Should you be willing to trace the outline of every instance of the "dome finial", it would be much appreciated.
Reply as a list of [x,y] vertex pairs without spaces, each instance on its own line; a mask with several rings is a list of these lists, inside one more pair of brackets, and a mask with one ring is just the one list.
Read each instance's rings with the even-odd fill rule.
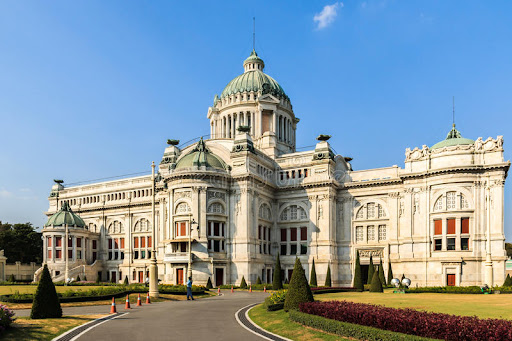
[[255,52],[255,17],[253,17],[253,52]]

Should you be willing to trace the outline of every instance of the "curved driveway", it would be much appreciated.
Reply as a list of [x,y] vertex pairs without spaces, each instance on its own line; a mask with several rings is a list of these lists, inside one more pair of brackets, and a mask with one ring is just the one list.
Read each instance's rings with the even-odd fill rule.
[[[82,341],[103,340],[142,340],[146,341],[153,340],[238,340],[249,341],[262,339],[239,325],[235,318],[236,311],[249,304],[262,302],[268,294],[257,292],[250,293],[246,292],[238,292],[232,293],[226,291],[220,296],[190,301],[179,301],[165,302],[139,307],[132,305],[133,309],[129,310],[129,313],[101,324],[88,331],[76,340]],[[126,312],[122,307],[118,306],[118,312]]]

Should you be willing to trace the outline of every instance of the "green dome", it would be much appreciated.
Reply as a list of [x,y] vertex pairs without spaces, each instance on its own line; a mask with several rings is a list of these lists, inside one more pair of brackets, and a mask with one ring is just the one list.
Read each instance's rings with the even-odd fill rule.
[[437,149],[446,147],[450,146],[463,145],[470,145],[474,144],[475,141],[470,139],[464,138],[462,136],[460,132],[455,128],[455,124],[453,124],[452,130],[449,132],[445,140],[439,142],[432,146],[431,149]]
[[76,227],[85,228],[86,224],[81,217],[74,213],[72,211],[67,202],[64,201],[60,210],[49,218],[47,222],[44,226],[54,226],[54,227],[66,225]]
[[179,159],[176,165],[175,170],[184,169],[195,167],[200,167],[213,168],[217,169],[226,170],[227,168],[226,164],[217,156],[209,151],[204,142],[202,138],[191,152]]
[[[262,59],[258,57],[254,49],[251,54],[244,62],[245,72],[232,80],[228,84],[221,93],[220,98],[221,99],[230,95],[238,93],[255,91],[253,92],[261,92],[264,94],[269,93],[279,98],[283,98],[288,99],[288,98],[283,89],[276,80],[263,72],[264,63]],[[261,69],[250,69],[247,64],[252,63],[261,65]]]

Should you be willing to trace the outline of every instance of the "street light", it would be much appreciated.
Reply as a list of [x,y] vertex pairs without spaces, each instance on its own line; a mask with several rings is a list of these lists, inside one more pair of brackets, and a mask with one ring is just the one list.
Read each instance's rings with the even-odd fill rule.
[[[187,279],[191,277],[192,277],[192,261],[191,242],[191,236],[193,229],[192,225],[199,224],[193,219],[191,219],[191,214],[189,214],[189,232],[188,251],[188,270]],[[199,226],[197,228],[199,231]]]
[[149,268],[150,276],[149,287],[149,295],[152,297],[159,297],[158,282],[158,272],[156,256],[156,236],[155,213],[155,196],[156,182],[161,180],[160,173],[156,179],[155,176],[155,165],[153,161],[152,164],[152,219],[152,251],[151,262]]

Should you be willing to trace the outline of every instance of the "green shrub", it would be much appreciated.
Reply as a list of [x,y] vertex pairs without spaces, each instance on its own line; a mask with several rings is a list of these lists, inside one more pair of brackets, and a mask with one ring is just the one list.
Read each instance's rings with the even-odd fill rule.
[[380,263],[378,271],[379,278],[383,287],[386,286],[386,282],[384,274],[382,259],[381,257],[380,262]]
[[354,287],[359,291],[364,291],[364,288],[362,280],[361,268],[360,263],[360,258],[359,253],[360,252],[356,251],[356,259],[354,275]]
[[15,278],[13,274],[12,273],[9,277],[8,282],[14,283],[15,282]]
[[507,274],[507,276],[503,285],[503,287],[508,287],[512,286],[512,279],[510,275],[511,274]]
[[312,287],[316,287],[318,286],[317,281],[316,271],[315,266],[315,262],[313,258],[311,271],[310,278],[310,286]]
[[81,281],[80,277],[78,274],[76,281],[79,282]]
[[45,263],[41,278],[37,288],[33,303],[30,317],[33,319],[56,318],[62,317],[62,311],[55,287],[52,281],[47,265]]
[[212,282],[210,277],[209,276],[206,287],[208,289],[212,289],[213,287]]
[[258,276],[257,278],[256,285],[261,285],[262,283],[261,278]]
[[129,285],[129,281],[127,276],[125,276],[123,284],[125,285]]
[[15,315],[14,311],[13,311],[6,306],[4,305],[0,305],[0,335],[5,329],[9,328],[11,324],[15,321],[14,315]]
[[248,287],[245,279],[243,275],[240,285],[240,288],[243,289],[247,289],[247,287]]
[[392,269],[391,262],[389,262],[388,267],[388,273],[387,284],[388,286],[392,286],[391,281],[393,278],[393,274]]
[[356,340],[381,341],[417,341],[430,340],[430,339],[388,331],[376,328],[349,323],[326,318],[319,316],[303,313],[299,311],[293,310],[289,312],[289,318],[293,321],[309,327]]
[[292,309],[298,309],[300,303],[307,302],[312,302],[314,301],[312,292],[306,278],[304,270],[299,259],[297,257],[294,268],[288,291],[286,295],[284,306],[285,311],[288,311]]
[[383,292],[383,289],[381,281],[379,277],[379,273],[378,272],[374,272],[372,280],[370,286],[370,292]]
[[283,309],[285,300],[286,298],[286,290],[281,290],[273,293],[268,297],[265,300],[263,304],[267,311],[274,311],[278,310]]
[[329,287],[333,286],[332,285],[331,276],[330,264],[328,264],[328,266],[326,276],[325,282],[324,286]]
[[278,290],[283,289],[283,281],[281,277],[281,267],[279,253],[276,258],[273,275],[273,281],[272,286],[273,290]]
[[240,287],[232,284],[226,284],[224,285],[223,285],[218,286],[222,289],[229,289],[234,288],[232,289],[237,289]]
[[370,262],[368,270],[368,273],[367,284],[371,284],[372,278],[373,280],[373,275],[375,270],[373,262],[372,256],[370,253]]

